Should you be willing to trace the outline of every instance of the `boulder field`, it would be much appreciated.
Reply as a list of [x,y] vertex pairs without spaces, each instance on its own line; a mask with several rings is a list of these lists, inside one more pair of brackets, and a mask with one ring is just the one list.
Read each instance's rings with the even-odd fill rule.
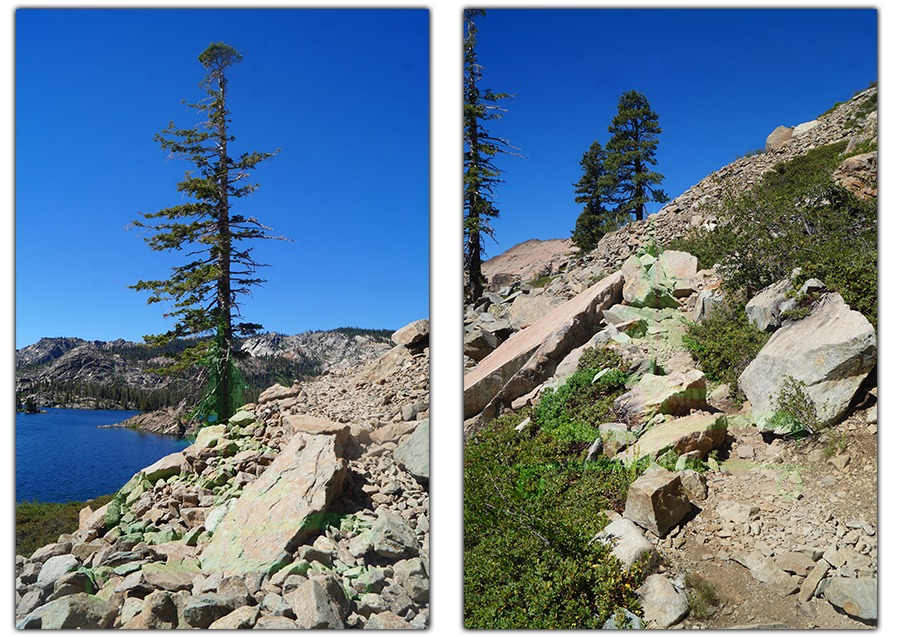
[[27,556],[16,556],[16,625],[20,628],[427,628],[429,620],[429,321],[418,321],[394,334],[394,348],[369,364],[337,370],[313,381],[269,388],[224,424],[203,427],[192,444],[137,473],[108,504],[95,511],[82,509],[78,530]]

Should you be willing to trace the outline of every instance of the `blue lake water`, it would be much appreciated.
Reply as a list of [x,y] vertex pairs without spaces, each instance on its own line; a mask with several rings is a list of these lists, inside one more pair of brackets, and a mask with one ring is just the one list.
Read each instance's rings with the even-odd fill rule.
[[140,412],[97,410],[49,409],[47,414],[16,414],[15,448],[16,452],[16,502],[28,501],[53,502],[83,501],[115,492],[140,470],[151,465],[164,456],[184,448],[189,442],[173,436],[165,436],[119,428],[97,428],[101,425],[118,423]]

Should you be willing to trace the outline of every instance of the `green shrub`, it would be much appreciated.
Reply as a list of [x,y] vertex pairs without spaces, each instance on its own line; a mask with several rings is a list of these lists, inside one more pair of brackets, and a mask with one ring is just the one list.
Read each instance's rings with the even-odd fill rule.
[[807,390],[805,382],[786,374],[782,379],[778,397],[769,396],[776,405],[775,413],[768,419],[767,425],[774,429],[783,428],[796,438],[810,434],[826,440],[825,453],[830,456],[843,451],[846,447],[846,438],[828,426],[817,418],[816,407]]
[[552,392],[543,395],[540,402],[532,411],[532,421],[539,427],[559,440],[567,442],[593,442],[597,436],[597,426],[612,419],[611,411],[613,400],[625,391],[626,375],[619,369],[613,369],[604,374],[596,383],[592,381],[601,368],[585,368],[577,371],[567,379],[563,386]]
[[617,369],[623,372],[627,370],[621,355],[608,347],[599,347],[601,348],[588,347],[583,352],[579,360],[578,366],[578,370],[587,369],[591,369],[600,370],[606,368]]
[[599,628],[618,606],[639,611],[633,591],[640,585],[642,575],[638,565],[626,572],[607,546],[590,540],[608,522],[600,512],[610,508],[622,510],[635,469],[609,459],[586,463],[574,460],[565,444],[535,426],[520,434],[513,429],[523,417],[520,412],[494,420],[467,442],[464,452],[464,624],[466,628]]
[[777,399],[773,396],[769,396],[777,406],[775,413],[769,419],[767,424],[773,429],[784,428],[796,437],[808,433],[813,433],[819,428],[816,416],[816,408],[806,389],[805,383],[790,376],[783,376],[782,382]]
[[744,304],[732,300],[719,308],[700,323],[688,323],[683,340],[684,345],[697,361],[708,378],[714,382],[727,383],[731,390],[732,401],[738,402],[743,398],[738,386],[738,378],[743,371],[756,356],[768,340],[770,334],[757,328],[746,316]]
[[705,211],[716,215],[720,222],[714,231],[694,230],[684,237],[673,242],[671,247],[689,252],[697,256],[703,267],[717,266],[727,290],[744,292],[748,298],[765,287],[788,276],[795,267],[800,267],[803,279],[814,277],[821,279],[829,289],[839,292],[850,307],[862,313],[877,328],[877,200],[862,202],[846,189],[833,183],[831,174],[840,162],[846,141],[817,148],[788,162],[778,164],[756,185],[743,193],[727,188],[721,198],[713,201]]
[[60,535],[75,532],[79,526],[79,513],[86,505],[95,510],[113,499],[113,495],[105,495],[86,502],[50,503],[43,503],[32,501],[17,503],[15,507],[15,547],[16,555],[30,557],[36,549],[58,541]]

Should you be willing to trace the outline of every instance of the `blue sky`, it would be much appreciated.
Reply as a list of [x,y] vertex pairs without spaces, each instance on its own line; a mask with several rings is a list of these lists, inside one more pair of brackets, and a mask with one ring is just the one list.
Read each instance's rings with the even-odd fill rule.
[[[528,239],[568,238],[583,205],[574,203],[574,186],[582,175],[579,160],[595,139],[605,145],[621,94],[632,89],[645,94],[661,125],[655,171],[664,174],[663,189],[670,198],[677,197],[703,178],[751,150],[763,147],[767,136],[779,125],[794,126],[809,121],[878,79],[876,9],[607,9],[512,9],[492,8],[478,22],[477,61],[484,67],[481,88],[516,95],[500,103],[508,111],[501,120],[488,123],[489,133],[509,140],[525,158],[498,156],[496,161],[505,182],[496,187],[496,203],[501,215],[494,224],[496,242],[486,241],[488,258]],[[650,212],[658,211],[662,204],[649,204]]]
[[255,260],[271,266],[258,271],[268,282],[244,299],[243,316],[268,330],[289,333],[349,326],[396,329],[429,314],[429,15],[427,9],[317,10],[18,9],[15,18],[15,324],[17,349],[45,337],[75,336],[87,339],[140,341],[143,335],[167,331],[164,302],[147,306],[145,294],[127,288],[141,279],[166,279],[172,266],[185,263],[185,254],[152,252],[130,223],[143,212],[155,212],[182,202],[175,186],[193,166],[188,161],[171,160],[152,138],[172,121],[180,128],[192,127],[201,117],[181,101],[195,103],[207,96],[198,85],[206,73],[196,57],[212,42],[223,41],[240,51],[244,60],[229,71],[230,132],[237,138],[229,153],[283,150],[275,157],[258,165],[252,178],[261,188],[234,204],[234,212],[257,218],[293,242],[253,241]]

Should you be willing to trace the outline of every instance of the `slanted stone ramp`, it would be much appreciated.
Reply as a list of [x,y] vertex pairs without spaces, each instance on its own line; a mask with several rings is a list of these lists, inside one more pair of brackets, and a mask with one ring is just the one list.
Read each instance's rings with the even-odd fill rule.
[[570,350],[583,344],[595,333],[597,325],[602,318],[602,311],[621,301],[623,277],[620,271],[608,276],[554,310],[535,323],[513,335],[480,362],[476,368],[464,377],[464,418],[480,417],[466,427],[467,435],[477,429],[481,423],[497,415],[503,406],[508,406],[515,399],[526,394],[552,375],[557,365]]

